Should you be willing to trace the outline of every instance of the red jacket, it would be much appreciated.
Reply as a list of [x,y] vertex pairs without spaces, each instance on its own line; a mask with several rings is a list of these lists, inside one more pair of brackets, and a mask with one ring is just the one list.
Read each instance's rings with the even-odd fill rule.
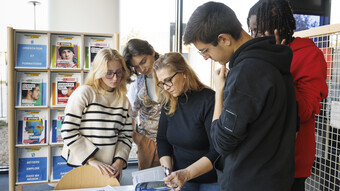
[[314,43],[311,39],[297,37],[291,42],[290,46],[293,51],[293,59],[291,65],[291,72],[294,80],[294,84],[298,105],[300,121],[300,128],[296,138],[295,149],[295,178],[304,177],[309,177],[311,174],[311,169],[314,161],[315,153],[315,114],[319,113],[322,106],[320,103],[322,99],[326,98],[328,94],[328,88],[326,82],[327,65],[323,53]]

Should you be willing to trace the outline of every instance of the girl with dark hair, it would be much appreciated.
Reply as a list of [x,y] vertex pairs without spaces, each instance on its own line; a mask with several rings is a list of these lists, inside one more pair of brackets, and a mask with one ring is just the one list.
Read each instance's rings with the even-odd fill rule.
[[138,148],[138,165],[140,170],[160,165],[156,147],[156,137],[158,126],[158,122],[161,109],[155,90],[152,75],[153,66],[155,61],[159,56],[159,55],[147,41],[138,39],[130,39],[128,42],[123,52],[124,59],[131,73],[137,75],[137,79],[131,84],[128,93],[128,97],[132,106],[133,114],[133,119],[136,120],[137,127],[136,127],[133,135],[133,139]]

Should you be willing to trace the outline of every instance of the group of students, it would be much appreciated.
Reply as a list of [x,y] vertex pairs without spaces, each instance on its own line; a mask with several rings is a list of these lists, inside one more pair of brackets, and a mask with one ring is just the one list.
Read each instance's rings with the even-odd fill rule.
[[[193,44],[205,59],[211,59],[221,64],[221,68],[214,72],[215,91],[203,84],[181,54],[172,52],[161,55],[145,40],[135,39],[129,40],[121,56],[115,49],[102,49],[96,56],[83,86],[78,87],[71,96],[65,109],[66,114],[62,128],[62,136],[64,140],[63,158],[72,166],[91,165],[107,175],[121,179],[122,169],[126,168],[132,141],[138,146],[138,165],[140,170],[161,165],[169,169],[171,173],[164,178],[164,182],[176,191],[181,190],[229,190],[273,190],[277,191],[304,190],[305,179],[310,175],[315,153],[314,117],[321,109],[320,101],[326,98],[328,91],[326,83],[326,64],[322,53],[311,40],[293,37],[295,22],[289,3],[285,0],[260,0],[249,10],[248,25],[252,35],[243,30],[233,10],[222,3],[208,2],[198,7],[188,21],[183,39],[185,44]],[[131,82],[128,92],[125,85]],[[133,74],[138,77],[132,82]]]

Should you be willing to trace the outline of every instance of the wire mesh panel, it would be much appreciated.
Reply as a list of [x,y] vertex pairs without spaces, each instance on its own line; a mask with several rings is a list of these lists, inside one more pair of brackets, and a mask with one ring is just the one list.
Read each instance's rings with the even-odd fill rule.
[[336,32],[331,34],[315,36],[310,37],[324,54],[327,64],[327,73],[328,97],[322,101],[322,108],[319,114],[315,118],[315,127],[316,149],[315,161],[312,170],[312,174],[306,181],[306,190],[313,191],[339,191],[340,179],[340,33]]

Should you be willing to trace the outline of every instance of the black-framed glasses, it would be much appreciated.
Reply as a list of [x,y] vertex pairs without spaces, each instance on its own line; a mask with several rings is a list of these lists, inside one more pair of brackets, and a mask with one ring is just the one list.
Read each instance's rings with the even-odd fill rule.
[[204,57],[207,52],[208,52],[208,48],[204,48],[203,50],[199,50],[198,53],[202,56]]
[[105,77],[108,79],[110,79],[114,78],[115,74],[117,77],[117,78],[121,78],[123,75],[123,69],[119,69],[114,72],[112,70],[108,70],[106,74],[105,73]]
[[164,86],[167,86],[169,88],[173,86],[173,84],[172,80],[176,75],[177,74],[179,73],[177,71],[176,73],[169,78],[169,79],[164,82],[158,82],[157,85],[159,88],[164,89]]

